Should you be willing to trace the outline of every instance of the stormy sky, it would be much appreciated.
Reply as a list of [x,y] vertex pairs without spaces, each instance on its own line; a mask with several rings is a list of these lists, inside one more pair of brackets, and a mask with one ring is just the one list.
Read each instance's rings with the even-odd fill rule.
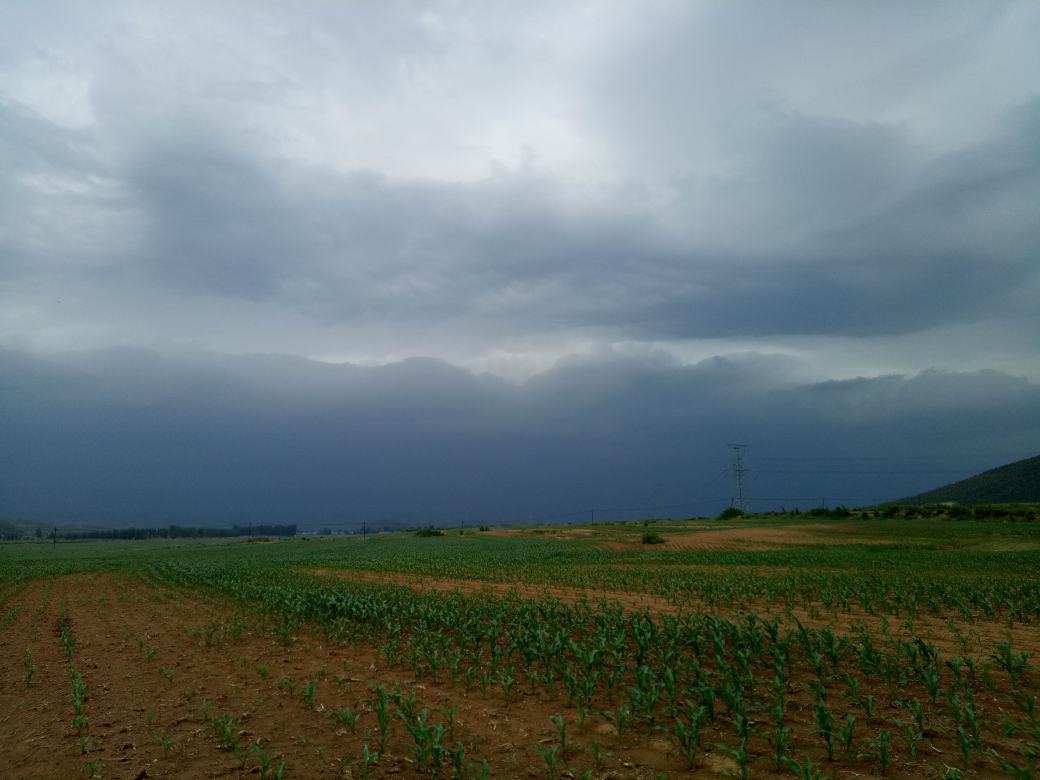
[[714,515],[730,502],[729,443],[747,443],[752,507],[877,504],[1040,453],[1040,6],[1033,2],[530,2],[0,3],[0,516],[107,524],[295,522],[307,527],[368,522],[524,521],[598,510],[603,518]]

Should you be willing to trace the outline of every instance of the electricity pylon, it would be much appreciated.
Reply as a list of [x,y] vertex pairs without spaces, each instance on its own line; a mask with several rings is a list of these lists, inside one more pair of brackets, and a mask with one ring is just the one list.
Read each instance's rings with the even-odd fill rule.
[[750,471],[743,464],[743,457],[748,445],[744,444],[728,444],[734,450],[734,457],[732,469],[732,494],[731,505],[745,513],[749,511],[748,498],[745,487],[744,475]]

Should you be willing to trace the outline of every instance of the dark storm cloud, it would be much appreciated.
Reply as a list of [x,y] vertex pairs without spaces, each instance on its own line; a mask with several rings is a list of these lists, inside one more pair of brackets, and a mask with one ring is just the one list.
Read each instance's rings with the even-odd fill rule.
[[[1036,24],[1024,5],[940,11],[868,4],[770,9],[739,3],[699,8],[665,4],[640,14],[625,6],[571,18],[575,6],[547,5],[525,13],[475,6],[306,8],[298,14],[243,15],[230,7],[208,11],[208,26],[164,13],[110,9],[92,21],[80,15],[50,30],[28,13],[8,14],[7,59],[0,62],[0,243],[8,343],[134,343],[137,330],[166,343],[220,341],[229,324],[242,328],[242,304],[268,307],[248,314],[293,320],[302,354],[309,336],[366,326],[350,348],[374,358],[420,353],[415,340],[447,323],[460,351],[490,352],[511,339],[549,340],[561,333],[583,333],[601,341],[816,336],[865,339],[915,333],[1027,313],[1039,283],[1040,98],[1021,86],[1034,64],[1010,26]],[[57,333],[48,308],[32,296],[65,300],[62,283],[88,300]],[[970,84],[963,113],[982,105],[978,126],[949,108],[949,91],[959,78]],[[1010,62],[1023,68],[990,88],[1003,96],[991,105],[979,85]],[[181,336],[182,310],[208,313],[211,329]],[[927,127],[952,116],[963,143]],[[506,165],[497,156],[502,138],[525,154]]]
[[[920,374],[804,385],[791,381],[791,360],[751,354],[717,358],[684,367],[663,356],[564,363],[520,386],[467,372],[435,360],[412,360],[380,367],[337,366],[279,356],[161,358],[148,352],[119,350],[46,359],[8,350],[0,353],[0,514],[40,519],[146,523],[187,521],[225,524],[250,519],[321,523],[391,518],[402,522],[523,519],[562,512],[647,506],[650,492],[676,516],[715,513],[727,502],[726,478],[712,480],[727,464],[727,442],[750,439],[760,509],[786,500],[829,495],[831,503],[889,499],[966,476],[965,470],[994,466],[1038,444],[1040,387],[998,372]],[[851,450],[866,458],[868,469],[910,473],[773,475],[778,458],[809,458],[811,468],[820,472],[820,459],[839,458],[825,469],[851,470],[843,456]]]
[[[792,117],[769,132],[745,173],[749,181],[710,190],[713,211],[744,214],[752,241],[733,235],[727,247],[679,245],[662,237],[683,214],[681,202],[670,215],[600,211],[567,213],[559,187],[551,177],[534,173],[501,174],[473,184],[393,181],[373,171],[339,175],[251,158],[218,133],[186,128],[157,141],[127,163],[122,181],[143,225],[137,257],[123,268],[181,292],[277,300],[325,321],[346,321],[371,314],[401,325],[449,315],[476,323],[496,319],[519,331],[586,326],[615,328],[624,337],[656,339],[797,334],[871,335],[901,333],[1002,313],[1021,287],[1036,280],[1040,233],[1031,206],[1040,202],[1036,116],[1040,102],[1021,109],[1000,140],[907,171],[905,139],[886,129]],[[39,155],[52,160],[69,139],[59,137]],[[765,246],[756,234],[778,230],[791,234],[771,237]]]

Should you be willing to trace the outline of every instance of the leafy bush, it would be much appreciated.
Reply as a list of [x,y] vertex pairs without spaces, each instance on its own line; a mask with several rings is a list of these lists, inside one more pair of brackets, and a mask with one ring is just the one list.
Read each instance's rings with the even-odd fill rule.
[[642,535],[642,544],[659,544],[664,543],[665,540],[655,531],[645,531]]
[[729,507],[718,515],[718,519],[727,519],[746,516],[744,512],[738,508],[734,507]]
[[484,532],[486,532],[490,530],[489,526],[485,525],[483,525],[479,527],[479,531]]
[[420,537],[429,537],[442,536],[444,535],[443,531],[434,529],[420,529],[413,532],[413,535]]

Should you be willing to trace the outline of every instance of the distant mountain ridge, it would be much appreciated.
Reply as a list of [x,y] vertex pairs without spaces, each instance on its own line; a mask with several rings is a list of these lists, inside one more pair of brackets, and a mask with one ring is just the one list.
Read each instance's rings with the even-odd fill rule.
[[917,505],[950,502],[961,504],[1033,503],[1040,500],[1040,455],[998,467],[969,478],[924,493],[890,502],[896,505]]

